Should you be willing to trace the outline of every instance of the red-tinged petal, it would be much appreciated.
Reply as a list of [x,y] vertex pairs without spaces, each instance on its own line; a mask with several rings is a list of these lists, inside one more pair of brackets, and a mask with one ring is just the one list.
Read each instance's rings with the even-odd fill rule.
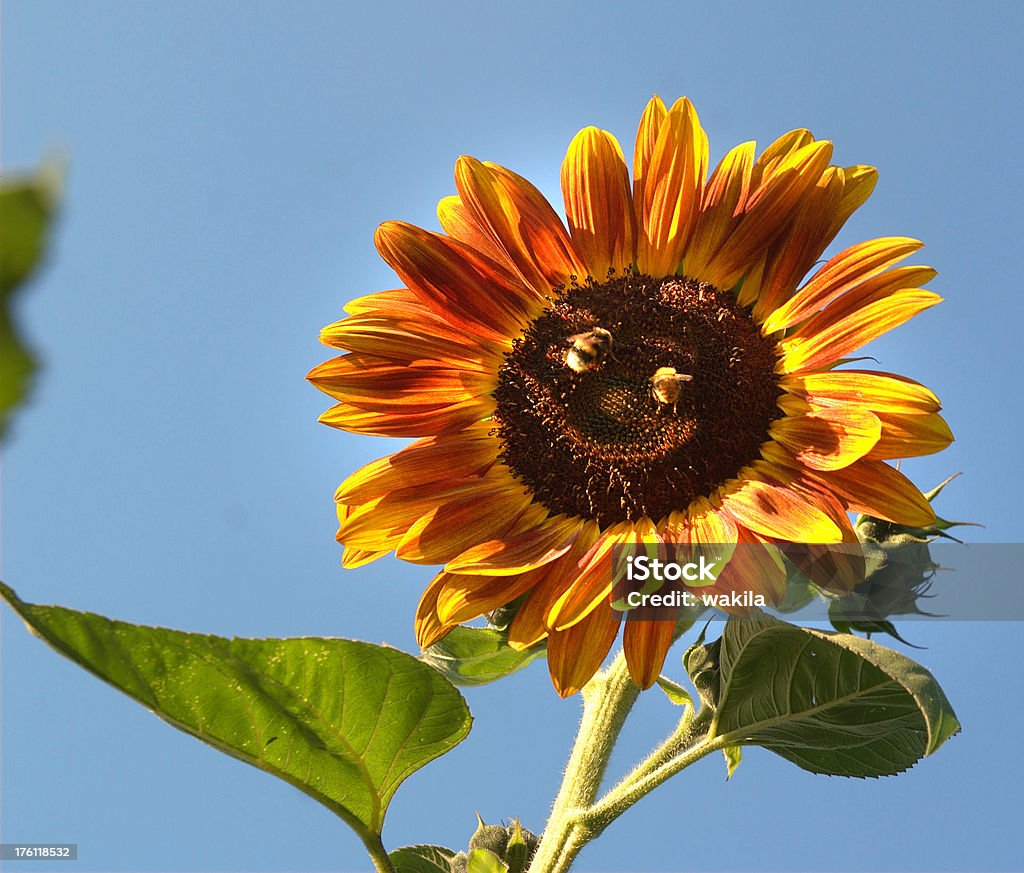
[[514,264],[496,242],[477,223],[472,213],[457,195],[451,195],[439,201],[437,211],[439,222],[445,233],[452,238],[473,248],[507,269],[514,272],[516,269]]
[[[852,406],[795,412],[773,422],[769,430],[770,436],[790,450],[803,465],[817,470],[832,470],[847,466],[867,454],[879,440],[881,433],[881,424],[878,417],[866,408]],[[794,399],[794,405],[807,410],[807,404]]]
[[549,634],[547,658],[550,674],[557,693],[564,698],[576,693],[590,680],[600,667],[617,635],[622,614],[604,603],[600,608],[595,609],[584,619],[574,626],[562,631],[554,631]]
[[786,488],[763,481],[747,478],[723,489],[722,502],[724,507],[740,524],[761,535],[791,542],[820,543],[841,541],[841,531],[826,514],[803,497]]
[[906,266],[894,268],[862,281],[794,331],[790,335],[797,333],[804,334],[818,330],[821,326],[837,322],[855,314],[864,307],[890,297],[896,292],[905,290],[916,291],[929,282],[937,275],[935,270],[926,266]]
[[500,468],[492,468],[488,475],[497,482],[493,491],[481,494],[470,494],[438,505],[420,517],[409,529],[396,548],[396,557],[412,563],[429,564],[445,563],[479,542],[496,540],[508,533],[519,517],[531,505],[531,496],[509,476],[494,474]]
[[366,315],[388,316],[397,314],[416,316],[428,311],[433,317],[437,317],[433,311],[423,305],[422,301],[411,291],[403,288],[370,293],[356,298],[346,303],[343,308],[345,312],[351,315]]
[[447,406],[425,409],[410,413],[396,406],[393,412],[367,409],[351,403],[339,403],[322,414],[318,419],[321,423],[351,432],[377,436],[406,437],[422,437],[457,431],[489,415],[493,405],[482,404],[480,399],[476,398]]
[[844,186],[843,170],[836,167],[828,167],[815,187],[810,190],[800,203],[785,234],[774,242],[767,253],[757,298],[752,314],[756,322],[761,322],[791,296],[801,278],[812,267],[834,236],[835,214],[840,207]]
[[584,521],[576,517],[557,516],[512,536],[481,542],[451,559],[446,569],[452,573],[504,576],[517,574],[544,565],[559,558],[568,551],[585,525]]
[[499,445],[488,433],[489,424],[475,426],[453,433],[423,439],[404,449],[366,465],[351,475],[338,487],[334,497],[337,502],[358,505],[383,496],[389,492],[405,488],[416,488],[482,474],[495,461]]
[[644,690],[651,687],[660,675],[667,653],[673,642],[675,623],[667,620],[646,620],[642,618],[627,616],[623,633],[623,648],[629,671],[634,683]]
[[783,159],[764,177],[760,186],[752,191],[744,207],[744,212],[728,239],[703,272],[695,277],[721,288],[730,288],[786,229],[807,193],[816,186],[828,166],[832,151],[832,144],[827,141],[817,141],[795,151]]
[[540,577],[519,609],[509,629],[508,642],[514,648],[527,649],[548,635],[546,620],[551,605],[578,580],[581,564],[600,535],[600,529],[594,521],[586,521],[582,529],[570,548],[565,554],[540,568]]
[[831,320],[831,306],[780,343],[782,353],[779,368],[783,373],[817,369],[828,366],[845,355],[863,346],[872,340],[907,321],[915,315],[939,303],[943,299],[934,293],[918,289],[907,291],[898,291],[865,306],[838,321]]
[[642,198],[634,202],[637,219],[637,267],[641,273],[656,276],[674,275],[681,261],[698,213],[707,166],[708,142],[694,108],[684,97],[674,105],[662,122],[647,164],[642,168],[642,181],[634,194]]
[[705,188],[700,210],[691,242],[686,251],[686,270],[699,275],[724,243],[737,223],[745,205],[749,192],[756,145],[752,141],[736,146],[724,156],[712,174]]
[[437,610],[439,618],[446,623],[462,623],[476,618],[508,604],[534,587],[547,569],[539,568],[512,576],[483,576],[443,573],[446,581],[438,597]]
[[393,491],[376,500],[354,507],[343,504],[337,504],[340,525],[337,535],[338,541],[354,548],[370,550],[390,550],[398,546],[404,536],[418,519],[440,506],[467,498],[485,500],[501,488],[504,483],[492,475],[448,480],[433,487],[421,486]]
[[606,603],[616,581],[615,549],[646,552],[652,548],[660,550],[662,546],[661,539],[650,519],[642,518],[635,522],[625,521],[611,526],[604,532],[580,564],[580,570],[576,581],[570,589],[552,603],[546,622],[550,628],[562,630],[580,621],[602,603]]
[[319,340],[326,345],[344,350],[375,355],[409,363],[420,361],[455,362],[460,366],[482,370],[496,370],[500,363],[501,349],[491,344],[484,344],[463,332],[453,328],[432,314],[430,318],[419,318],[360,314],[343,319],[322,329]]
[[635,228],[628,170],[619,144],[611,134],[592,126],[580,131],[572,141],[562,167],[561,182],[566,211],[572,238],[591,276],[602,282],[611,270],[623,274],[635,260]]
[[365,409],[389,408],[399,405],[410,410],[452,405],[469,399],[485,397],[495,389],[497,378],[493,371],[485,371],[477,366],[445,361],[448,366],[441,366],[431,360],[412,364],[365,353],[352,353],[325,362],[314,368],[307,377],[318,389],[339,400],[357,403]]
[[837,494],[851,510],[863,513],[898,524],[914,527],[926,527],[935,522],[935,514],[927,500],[910,480],[883,461],[863,459],[848,467],[827,473],[811,474],[826,488]]
[[939,400],[928,388],[914,381],[894,374],[851,370],[831,370],[822,372],[785,375],[780,380],[780,387],[792,394],[806,399],[817,405],[858,405],[878,413],[924,413],[937,412],[940,408]]
[[828,304],[867,279],[878,274],[923,247],[920,241],[903,237],[886,237],[867,241],[848,248],[831,259],[790,299],[784,303],[768,317],[763,326],[763,331],[767,334],[798,324],[816,313]]
[[586,270],[560,220],[550,205],[535,187],[523,178],[502,167],[463,156],[456,163],[455,174],[456,184],[462,201],[470,211],[477,225],[486,232],[516,266],[523,280],[540,300],[554,288],[568,283],[572,276],[584,277]]
[[881,435],[877,443],[865,457],[883,460],[914,457],[932,454],[944,449],[955,439],[947,424],[941,416],[935,413],[923,414],[881,413],[877,416],[881,419]]
[[[721,569],[714,584],[701,589],[699,593],[726,595],[735,592],[740,594],[749,593],[762,596],[770,604],[779,604],[785,595],[787,579],[787,573],[780,553],[777,548],[762,541],[756,536],[740,527],[737,544],[728,563]],[[752,611],[754,606],[722,606],[726,611],[738,614],[746,614]]]
[[426,649],[443,639],[455,625],[442,623],[438,617],[436,609],[438,595],[445,584],[444,573],[437,575],[428,586],[421,598],[415,618],[414,627],[416,639],[421,649]]
[[377,229],[375,240],[379,253],[423,303],[443,318],[476,336],[506,345],[540,309],[535,295],[498,265],[476,250],[457,241],[402,222],[386,222]]

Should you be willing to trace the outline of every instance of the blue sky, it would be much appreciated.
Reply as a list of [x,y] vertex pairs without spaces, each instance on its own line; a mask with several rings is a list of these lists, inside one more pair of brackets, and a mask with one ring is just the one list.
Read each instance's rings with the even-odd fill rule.
[[[339,635],[413,648],[412,614],[431,570],[386,559],[357,572],[340,569],[331,495],[344,475],[399,443],[346,435],[315,423],[327,400],[304,382],[305,372],[328,355],[315,338],[352,297],[398,284],[371,245],[375,225],[393,217],[436,228],[435,201],[453,191],[452,165],[462,152],[502,163],[533,180],[558,204],[558,170],[571,135],[588,123],[614,131],[629,150],[641,110],[652,93],[695,100],[716,158],[735,143],[804,126],[836,143],[836,162],[876,164],[880,184],[835,245],[888,234],[919,237],[946,302],[872,346],[883,367],[922,380],[940,394],[957,441],[946,453],[904,466],[922,487],[963,470],[939,506],[948,515],[985,522],[973,541],[1019,542],[1020,192],[1020,12],[1013,4],[788,4],[596,3],[441,4],[8,2],[3,7],[3,163],[13,169],[55,152],[70,159],[65,203],[49,267],[21,306],[22,325],[46,363],[31,405],[20,416],[3,458],[3,578],[29,601],[59,603],[142,623],[242,636]],[[633,809],[581,858],[581,871],[1014,870],[1023,767],[1012,743],[1024,713],[1018,675],[1019,623],[914,624],[916,656],[937,675],[961,717],[965,732],[903,777],[862,783],[808,775],[765,751],[751,750],[728,785],[720,761],[707,759]],[[194,742],[49,651],[2,611],[2,836],[6,842],[78,842],[77,871],[366,870],[358,840],[333,816],[290,787]],[[384,842],[465,845],[477,810],[489,821],[516,816],[540,830],[578,716],[578,700],[559,701],[540,661],[507,682],[466,692],[477,723],[464,745],[405,784],[390,811]],[[623,768],[669,729],[672,708],[654,691],[644,696],[615,760]]]

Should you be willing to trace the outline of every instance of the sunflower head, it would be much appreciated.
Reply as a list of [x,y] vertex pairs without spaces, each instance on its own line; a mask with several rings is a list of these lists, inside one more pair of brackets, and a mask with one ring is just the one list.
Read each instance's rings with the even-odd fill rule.
[[[952,440],[934,394],[916,382],[888,373],[845,368],[850,353],[941,299],[920,287],[936,275],[929,267],[895,266],[922,246],[904,236],[874,239],[843,250],[806,276],[852,212],[866,200],[875,184],[874,168],[831,166],[832,146],[803,130],[789,131],[758,154],[753,142],[734,147],[708,174],[708,142],[692,104],[684,98],[668,108],[655,96],[641,116],[630,172],[616,138],[591,126],[570,143],[561,176],[567,226],[530,182],[502,167],[463,156],[455,166],[456,193],[438,204],[441,233],[389,221],[376,232],[377,249],[405,286],[360,298],[347,305],[348,316],[323,330],[322,341],[347,352],[311,371],[310,381],[339,401],[320,420],[359,433],[417,438],[413,444],[350,475],[336,491],[345,566],[358,566],[393,550],[408,562],[444,565],[421,599],[415,625],[421,646],[430,645],[458,624],[520,600],[508,631],[511,644],[525,648],[547,638],[550,673],[560,694],[574,693],[595,673],[617,635],[624,614],[612,606],[613,551],[708,544],[740,545],[713,585],[718,592],[749,590],[777,604],[787,584],[782,555],[812,554],[826,544],[857,542],[848,514],[859,511],[896,524],[926,527],[935,517],[921,491],[886,461],[938,451]],[[645,688],[658,677],[675,624],[628,614],[622,638],[632,677]],[[857,576],[837,567],[816,581],[835,590],[848,590]]]

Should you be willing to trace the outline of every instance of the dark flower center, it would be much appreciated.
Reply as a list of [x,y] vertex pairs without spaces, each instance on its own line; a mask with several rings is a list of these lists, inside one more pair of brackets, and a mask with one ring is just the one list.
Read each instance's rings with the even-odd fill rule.
[[779,416],[775,343],[762,335],[746,310],[728,293],[690,279],[630,275],[599,284],[576,285],[557,294],[549,308],[533,321],[505,356],[496,388],[496,432],[502,443],[502,459],[550,512],[593,518],[603,525],[647,516],[655,521],[710,492],[756,458],[772,421]]

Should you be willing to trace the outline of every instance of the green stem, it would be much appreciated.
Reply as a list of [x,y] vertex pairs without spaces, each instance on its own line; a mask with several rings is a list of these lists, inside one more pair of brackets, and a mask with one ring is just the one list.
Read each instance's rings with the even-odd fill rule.
[[567,870],[582,847],[592,838],[581,816],[594,803],[616,741],[628,714],[641,691],[630,679],[624,656],[621,651],[608,668],[596,676],[583,689],[583,712],[577,737],[538,850],[531,863],[528,873],[562,873]]
[[582,814],[583,823],[588,831],[597,836],[625,811],[672,776],[724,745],[719,739],[709,739],[707,733],[712,721],[712,712],[704,710],[691,719],[683,718],[676,731],[618,784]]
[[397,873],[378,834],[368,834],[362,837],[364,844],[373,862],[376,873]]

